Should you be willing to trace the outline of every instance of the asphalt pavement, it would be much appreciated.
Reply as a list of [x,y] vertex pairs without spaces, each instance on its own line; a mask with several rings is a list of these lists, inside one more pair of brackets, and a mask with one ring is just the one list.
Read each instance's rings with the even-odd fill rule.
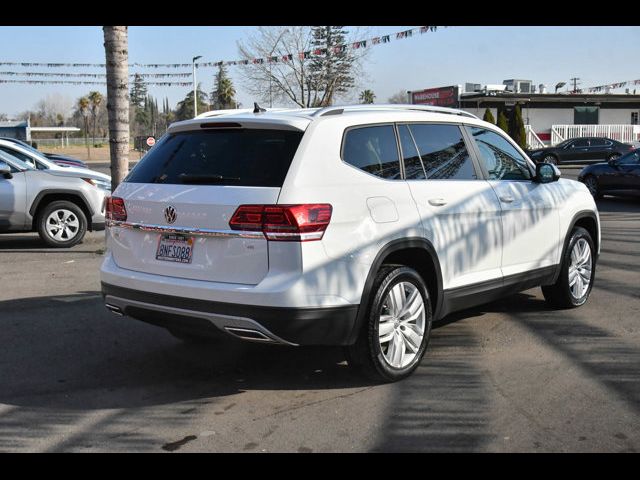
[[[78,452],[82,451],[143,452],[369,452],[374,451],[575,452],[628,452],[640,450],[640,200],[606,198],[598,203],[602,222],[602,251],[591,297],[585,307],[559,312],[547,307],[538,288],[484,306],[453,315],[436,324],[424,361],[413,376],[397,384],[375,385],[349,370],[340,348],[295,348],[255,345],[234,340],[193,346],[186,345],[161,329],[107,312],[101,301],[98,271],[104,252],[104,233],[90,233],[83,243],[69,250],[46,249],[34,234],[0,235],[0,263],[2,270],[0,299],[0,452]],[[575,176],[579,170],[563,169],[565,176]]]

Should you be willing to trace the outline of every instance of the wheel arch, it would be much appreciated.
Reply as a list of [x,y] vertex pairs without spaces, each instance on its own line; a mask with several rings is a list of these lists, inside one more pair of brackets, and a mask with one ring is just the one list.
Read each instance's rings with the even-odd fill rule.
[[599,235],[599,224],[597,214],[590,210],[582,210],[574,215],[566,232],[562,251],[559,262],[554,275],[552,284],[556,282],[560,273],[562,266],[562,262],[564,258],[573,229],[577,226],[584,228],[590,233],[595,247],[594,258],[597,259],[600,246]]
[[354,343],[365,320],[367,309],[375,278],[380,268],[386,264],[399,264],[415,269],[424,280],[430,294],[433,307],[433,318],[438,320],[442,305],[443,292],[441,268],[436,251],[432,244],[426,239],[417,237],[391,241],[381,248],[371,266],[364,287],[354,326],[349,339],[349,343]]
[[31,229],[37,228],[35,224],[39,212],[47,205],[54,201],[61,201],[59,200],[70,201],[76,205],[82,210],[86,217],[88,230],[92,230],[92,218],[94,213],[89,203],[81,193],[73,190],[55,189],[40,191],[33,201],[29,210],[29,213],[31,217]]

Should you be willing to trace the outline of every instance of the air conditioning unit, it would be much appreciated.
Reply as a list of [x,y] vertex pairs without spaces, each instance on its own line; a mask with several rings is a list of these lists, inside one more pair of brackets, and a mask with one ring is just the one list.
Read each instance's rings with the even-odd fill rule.
[[485,85],[483,90],[487,93],[492,92],[503,92],[507,90],[507,86],[506,85],[492,84],[489,84]]

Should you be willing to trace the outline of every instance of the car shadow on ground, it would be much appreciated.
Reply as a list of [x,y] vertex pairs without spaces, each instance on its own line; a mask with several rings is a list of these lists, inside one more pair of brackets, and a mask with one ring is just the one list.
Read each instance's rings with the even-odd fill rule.
[[50,247],[42,241],[37,233],[5,234],[0,235],[0,253],[5,252],[17,251],[27,253],[53,252],[58,253],[103,253],[104,249],[104,232],[88,232],[86,237],[80,243],[73,247],[69,248],[56,248]]

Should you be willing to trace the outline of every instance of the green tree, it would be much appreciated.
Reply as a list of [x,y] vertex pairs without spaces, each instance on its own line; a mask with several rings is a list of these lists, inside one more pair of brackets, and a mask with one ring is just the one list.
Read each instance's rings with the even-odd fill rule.
[[313,106],[322,107],[332,105],[335,97],[352,89],[354,85],[354,79],[352,72],[355,59],[351,49],[335,48],[346,43],[347,31],[341,26],[317,26],[312,28],[311,33],[312,38],[311,42],[313,51],[321,53],[313,57],[309,69],[309,76],[310,92],[314,91],[314,97],[309,103]]
[[82,116],[83,120],[84,129],[85,143],[87,150],[88,159],[90,159],[90,150],[88,142],[88,118],[89,114],[90,100],[85,96],[78,99],[76,107]]
[[508,119],[503,109],[499,109],[497,122],[497,126],[501,129],[506,133],[509,133],[509,124]]
[[485,121],[494,124],[496,123],[493,115],[490,109],[490,108],[487,107],[484,114],[483,119]]
[[90,104],[90,111],[92,118],[92,136],[93,144],[95,147],[96,141],[96,127],[97,117],[99,109],[103,102],[104,96],[99,92],[95,91],[91,91],[88,95],[88,99]]
[[522,116],[521,107],[518,103],[515,107],[510,120],[509,133],[512,138],[521,148],[526,149],[526,135],[524,122]]
[[368,89],[367,89],[363,91],[362,91],[359,96],[359,100],[361,104],[373,104],[376,97],[373,91]]
[[130,98],[130,104],[135,107],[142,108],[145,100],[148,94],[147,91],[147,87],[142,76],[136,73],[134,76],[133,84],[131,89]]
[[231,80],[228,75],[225,66],[221,64],[214,80],[214,88],[210,95],[211,107],[212,110],[227,109],[235,108],[236,104],[235,97],[236,91]]
[[[182,101],[178,102],[176,113],[176,121],[185,120],[194,118],[193,97],[194,92],[190,90]],[[203,112],[207,110],[208,106],[208,96],[205,92],[201,90],[201,84],[198,84],[197,89],[197,93],[198,111]]]

